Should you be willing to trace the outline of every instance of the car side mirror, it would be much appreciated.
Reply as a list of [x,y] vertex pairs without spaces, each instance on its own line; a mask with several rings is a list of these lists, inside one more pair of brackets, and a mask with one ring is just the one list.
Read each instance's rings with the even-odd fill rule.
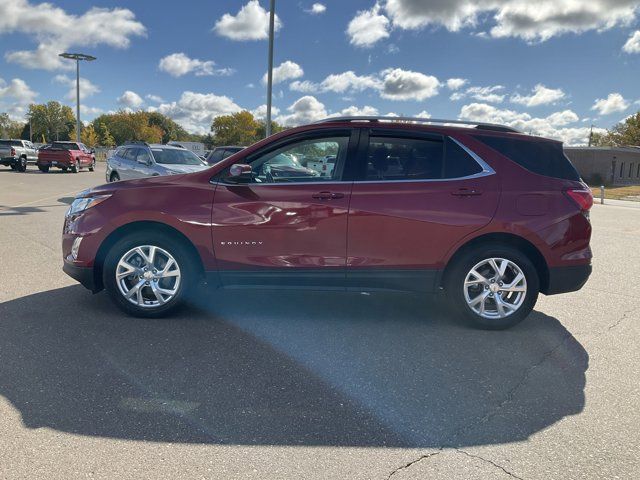
[[147,158],[148,159],[142,160],[137,160],[137,162],[143,165],[147,166],[151,166],[152,164],[151,160]]
[[228,178],[229,181],[237,183],[250,183],[253,177],[252,172],[252,166],[245,164],[235,164],[230,167],[230,175]]

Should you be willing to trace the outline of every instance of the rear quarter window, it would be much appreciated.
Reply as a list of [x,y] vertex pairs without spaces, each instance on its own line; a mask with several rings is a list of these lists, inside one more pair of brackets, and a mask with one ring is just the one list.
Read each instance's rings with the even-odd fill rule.
[[565,154],[561,143],[552,141],[523,139],[507,137],[489,136],[475,136],[475,138],[499,153],[507,157],[524,168],[534,173],[550,177],[576,181],[580,181],[580,176]]

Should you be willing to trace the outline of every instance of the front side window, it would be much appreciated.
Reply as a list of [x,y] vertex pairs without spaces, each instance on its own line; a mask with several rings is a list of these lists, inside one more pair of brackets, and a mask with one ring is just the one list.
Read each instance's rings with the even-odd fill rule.
[[[253,173],[253,183],[309,182],[335,181],[339,179],[341,166],[345,161],[349,140],[349,136],[339,136],[302,140],[285,146],[258,157],[250,162]],[[327,160],[331,158],[335,160],[331,163]]]
[[137,155],[137,161],[142,164],[148,164],[151,160],[149,153],[146,149],[139,149]]
[[413,180],[442,179],[444,174],[443,152],[443,142],[438,140],[407,138],[383,137],[371,136],[367,153],[366,180],[372,181],[381,180]]

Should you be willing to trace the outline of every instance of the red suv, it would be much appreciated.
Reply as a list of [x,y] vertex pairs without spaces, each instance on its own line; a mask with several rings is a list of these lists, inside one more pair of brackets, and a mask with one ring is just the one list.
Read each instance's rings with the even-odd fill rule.
[[[146,317],[163,316],[182,303],[201,280],[220,287],[274,287],[365,291],[386,290],[426,293],[442,291],[452,309],[479,328],[502,329],[522,321],[535,305],[539,292],[549,295],[579,290],[591,273],[589,210],[593,202],[591,193],[563,152],[561,142],[525,135],[500,125],[417,119],[336,118],[282,132],[245,149],[203,172],[120,182],[97,187],[78,195],[66,215],[63,238],[64,271],[94,292],[106,289],[116,304],[130,314]],[[321,168],[326,159],[332,159],[332,169]]]

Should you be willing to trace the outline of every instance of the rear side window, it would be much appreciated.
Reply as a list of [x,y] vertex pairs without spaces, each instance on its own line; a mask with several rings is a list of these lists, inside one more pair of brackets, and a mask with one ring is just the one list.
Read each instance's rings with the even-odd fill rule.
[[561,143],[549,141],[534,141],[515,138],[487,136],[475,136],[475,138],[533,173],[556,178],[579,181],[580,177],[578,173],[564,153]]
[[447,138],[445,149],[445,178],[452,179],[466,177],[481,173],[483,170],[481,166],[458,144],[450,138]]
[[443,175],[443,142],[436,140],[371,136],[367,156],[366,180],[370,181],[381,180],[410,180],[441,179]]

